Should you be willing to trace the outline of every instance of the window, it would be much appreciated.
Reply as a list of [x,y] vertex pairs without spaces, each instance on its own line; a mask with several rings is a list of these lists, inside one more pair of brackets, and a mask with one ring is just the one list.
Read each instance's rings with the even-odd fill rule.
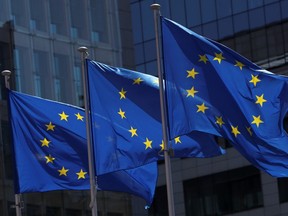
[[30,0],[30,9],[31,17],[30,24],[30,28],[34,30],[47,31],[46,24],[46,14],[45,5],[43,1],[35,0]]
[[284,45],[283,47],[284,42],[281,25],[275,25],[268,28],[267,29],[267,37],[268,47],[267,45],[269,52],[269,57],[278,57],[283,55],[284,53]]
[[201,13],[200,6],[200,1],[188,0],[186,0],[186,10],[188,26],[196,26],[201,24],[201,16],[200,11]]
[[11,150],[11,145],[12,145],[10,137],[11,137],[11,135],[10,124],[6,121],[2,120],[1,123],[2,134],[3,146],[4,158],[5,170],[6,178],[9,179],[13,179],[14,174],[13,163],[13,154]]
[[44,91],[45,93],[45,82],[47,82],[45,79],[45,74],[46,76],[49,72],[48,65],[49,65],[48,60],[48,54],[47,52],[35,50],[33,54],[34,60],[34,71],[33,75],[34,79],[34,87],[35,95],[38,96],[45,96]]
[[82,84],[82,78],[81,69],[79,65],[75,65],[73,70],[74,72],[74,86],[76,94],[76,105],[81,106],[79,107],[84,107],[84,98]]
[[42,215],[40,206],[36,205],[27,204],[29,205],[27,205],[27,209],[26,212],[27,210],[27,215],[32,216],[40,216]]
[[211,175],[189,180],[183,182],[185,200],[186,216],[210,216],[228,214],[247,210],[263,206],[263,201],[261,185],[260,174],[259,170],[251,166],[236,169]]
[[177,19],[177,22],[183,24],[181,25],[187,26],[185,18],[185,13],[182,12],[185,11],[185,1],[183,0],[179,0],[177,1],[170,1],[171,15],[171,19],[176,21]]
[[0,0],[0,20],[4,22],[6,21],[7,13],[6,7],[5,0]]
[[[9,44],[4,42],[0,42],[0,71],[6,70],[8,68],[12,68],[10,60],[11,60],[9,48]],[[7,97],[7,96],[5,88],[5,81],[3,77],[2,78],[0,82],[0,99],[6,99]]]
[[25,5],[25,1],[12,0],[11,2],[11,6],[12,14],[15,25],[16,25],[24,27],[28,27],[27,23],[27,11]]
[[[71,32],[71,37],[74,38],[88,39],[87,26],[87,15],[85,2],[77,0],[70,0],[70,8],[71,24],[72,26],[71,27],[70,34]],[[103,22],[102,18],[101,19]]]
[[165,186],[157,187],[155,193],[154,200],[149,210],[149,215],[152,216],[167,216],[168,214],[168,201],[167,197],[166,184]]
[[219,19],[220,19],[224,17],[231,16],[232,14],[232,5],[231,1],[223,0],[218,0],[216,1],[217,7],[217,15]]
[[65,102],[66,85],[68,85],[67,80],[67,73],[69,70],[69,63],[68,56],[67,56],[60,54],[54,54],[54,63],[55,67],[54,76],[54,87],[55,99],[58,101]]
[[213,40],[219,39],[218,38],[218,33],[217,22],[212,22],[208,23],[204,25],[203,26],[203,34],[204,36],[209,38]]
[[107,18],[107,6],[106,8],[107,1],[99,0],[90,0],[90,6],[91,18],[92,30],[91,35],[92,41],[97,42],[101,41],[102,42],[108,42],[108,32],[107,25],[108,27]]
[[61,208],[59,207],[46,207],[46,215],[55,216],[61,216],[62,215],[61,212]]
[[[145,59],[145,63],[146,62],[152,61],[156,59],[156,49],[155,40],[149,40],[151,41],[144,42]],[[147,72],[150,73],[150,71]]]
[[[131,17],[133,17],[132,22],[133,35],[133,39],[134,43],[139,43],[143,40],[142,35],[141,21],[140,10],[139,4],[132,4],[130,5],[131,11]],[[137,55],[136,56],[137,58]]]
[[264,8],[259,8],[249,11],[249,18],[250,28],[253,29],[260,27],[263,27],[265,25],[265,21]]
[[237,33],[243,31],[247,31],[249,28],[249,23],[247,13],[242,13],[235,15],[233,18],[233,25],[235,33]]
[[256,31],[255,31],[251,33],[251,42],[253,58],[252,60],[253,62],[257,62],[263,60],[267,60],[268,55],[267,42],[266,33],[265,29],[260,30]]
[[49,0],[50,12],[51,21],[50,28],[51,33],[65,35],[67,35],[67,31],[66,14],[65,5],[65,1],[53,0]]
[[136,54],[135,56],[135,60],[136,64],[140,64],[143,63],[144,59],[144,46],[141,42],[141,44],[138,44],[133,47],[135,47],[134,49]]
[[235,38],[235,42],[236,48],[235,46],[235,51],[239,53],[245,57],[252,60],[252,56],[251,45],[250,35],[248,34],[242,34],[244,35],[239,35],[239,36]]
[[28,78],[25,75],[26,72],[29,71],[30,67],[29,51],[28,48],[17,46],[14,50],[14,66],[15,78],[16,90],[18,91],[22,91],[26,88],[25,87],[24,85]]
[[285,12],[287,12],[288,2],[288,1],[281,1],[281,11],[282,19],[288,18],[288,13]]
[[248,5],[249,9],[251,9],[263,6],[263,0],[254,0],[252,1],[248,1]]
[[232,19],[231,17],[227,17],[229,18],[222,19],[218,21],[219,35],[220,40],[222,38],[228,37],[233,35],[233,24]]
[[277,179],[278,183],[279,199],[280,203],[287,202],[288,202],[288,178],[279,178]]
[[77,216],[82,215],[81,212],[81,210],[71,209],[66,209],[66,215],[73,216]]
[[242,12],[247,10],[247,1],[239,0],[233,0],[232,3],[233,11],[234,15],[236,13]]
[[202,0],[201,3],[201,9],[202,19],[203,23],[204,23],[216,20],[216,7],[215,0]]
[[270,24],[271,23],[279,21],[281,19],[281,15],[280,4],[278,3],[274,4],[268,5],[265,7],[265,17],[266,25]]
[[151,13],[151,10],[147,10],[153,2],[152,0],[145,0],[147,1],[142,1],[140,2],[141,6],[140,5],[141,9],[142,26],[143,40],[149,40],[154,38],[155,37],[155,33],[154,28],[151,28],[151,26],[154,26],[153,19],[153,17]]

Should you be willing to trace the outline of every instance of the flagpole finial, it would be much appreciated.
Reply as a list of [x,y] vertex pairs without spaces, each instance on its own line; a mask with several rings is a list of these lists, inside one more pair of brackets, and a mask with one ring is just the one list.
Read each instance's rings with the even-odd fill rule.
[[9,78],[10,80],[11,71],[9,70],[4,70],[0,73],[5,77],[5,87],[9,89],[10,89]]
[[88,57],[89,53],[88,55],[88,48],[84,46],[82,46],[78,48],[78,51],[81,53],[85,54],[85,57]]
[[82,46],[78,48],[78,51],[81,52],[87,52],[88,50],[88,48],[84,46]]
[[4,76],[10,76],[11,75],[11,71],[9,70],[4,70],[0,73]]
[[158,10],[159,11],[161,6],[159,5],[161,4],[153,4],[150,6],[152,10]]

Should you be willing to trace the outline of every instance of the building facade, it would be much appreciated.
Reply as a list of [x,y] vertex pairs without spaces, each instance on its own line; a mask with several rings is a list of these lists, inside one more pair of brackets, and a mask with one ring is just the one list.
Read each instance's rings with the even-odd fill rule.
[[[157,75],[155,37],[153,15],[149,5],[156,3],[161,5],[161,14],[189,28],[199,34],[217,41],[231,48],[260,66],[266,69],[279,74],[288,75],[288,0],[282,0],[156,0],[130,0],[133,28],[133,38],[134,42],[136,70]],[[220,140],[226,147],[227,151],[225,155],[213,158],[198,159],[192,158],[172,160],[172,173],[176,216],[214,216],[218,215],[249,216],[270,216],[274,215],[281,216],[288,215],[288,198],[287,194],[288,182],[287,178],[274,178],[256,169],[245,159],[227,142]],[[159,163],[159,174],[158,185],[154,201],[149,211],[149,215],[161,216],[168,215],[167,199],[165,181],[164,165]],[[145,211],[138,207],[136,202],[133,206],[133,215],[141,216],[148,215]]]
[[[79,106],[83,106],[83,97],[81,71],[81,56],[77,49],[81,46],[87,46],[89,54],[89,58],[95,60],[115,66],[121,66],[132,69],[134,63],[129,5],[129,1],[106,0],[6,0],[0,0],[0,71],[7,69],[12,72],[10,85],[13,90]],[[22,194],[22,215],[36,216],[44,215],[67,216],[92,215],[89,209],[90,191],[57,191],[55,192]],[[7,216],[16,215],[14,206],[13,169],[13,155],[11,149],[11,143],[7,104],[7,99],[3,77],[1,78],[0,107],[1,119],[0,146],[0,215]],[[98,192],[98,206],[99,216],[118,216],[131,215],[130,195],[126,194],[105,192]]]

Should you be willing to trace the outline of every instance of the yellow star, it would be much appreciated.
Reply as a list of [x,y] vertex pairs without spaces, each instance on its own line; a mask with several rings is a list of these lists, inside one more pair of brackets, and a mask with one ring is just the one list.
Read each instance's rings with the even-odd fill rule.
[[68,119],[69,115],[66,115],[64,111],[60,114],[59,112],[59,116],[62,118],[59,120],[63,120],[68,121]]
[[81,168],[80,172],[76,173],[78,175],[78,179],[82,179],[81,178],[85,179],[85,174],[86,176],[87,172],[84,172]]
[[136,136],[138,136],[137,131],[137,129],[134,129],[132,126],[131,129],[128,131],[131,133],[131,137]]
[[253,133],[252,132],[251,127],[246,127],[247,130],[250,135],[251,137]]
[[45,146],[49,147],[49,143],[52,141],[50,141],[45,138],[44,139],[39,141],[42,143],[41,147]]
[[119,93],[120,95],[120,99],[124,99],[123,98],[125,99],[126,98],[125,93],[126,95],[127,91],[124,91],[123,87]]
[[225,124],[223,120],[222,121],[222,116],[217,117],[216,115],[216,124],[218,124],[221,128],[223,124]]
[[221,61],[225,59],[222,55],[224,53],[218,53],[220,54],[216,53],[215,52],[215,56],[213,60],[219,61],[218,62],[220,65],[221,63]]
[[61,170],[58,170],[59,174],[59,176],[65,175],[66,177],[67,175],[67,171],[68,173],[69,169],[65,169],[63,166]]
[[77,117],[77,120],[85,121],[82,119],[85,117],[80,115],[82,114],[78,113],[74,115]]
[[190,90],[186,90],[188,94],[187,95],[186,97],[192,96],[193,98],[198,91],[194,89],[194,88],[193,86]]
[[141,81],[142,83],[143,81],[140,77],[136,79],[134,79],[133,85],[136,84],[140,85]]
[[257,127],[259,127],[260,123],[265,123],[260,119],[260,115],[257,117],[253,115],[252,114],[253,119],[252,124],[256,124]]
[[194,68],[190,70],[187,70],[188,76],[187,74],[187,78],[189,77],[193,77],[191,78],[195,79],[195,76],[200,73],[196,72]]
[[198,109],[197,112],[201,112],[205,113],[205,110],[209,108],[208,107],[207,108],[203,102],[201,105],[197,105]]
[[45,156],[46,160],[46,164],[50,162],[53,163],[53,161],[56,159],[54,158],[50,155],[49,156]]
[[121,108],[120,108],[118,113],[121,117],[122,119],[125,118],[126,118],[124,110],[123,112]]
[[261,108],[262,107],[264,102],[266,102],[266,100],[264,98],[264,94],[260,95],[262,96],[257,96],[256,94],[257,101],[254,103],[259,104],[260,104]]
[[241,71],[244,65],[245,66],[244,64],[236,60],[236,64],[233,66],[236,66],[240,68]]
[[50,130],[54,131],[55,124],[54,126],[51,121],[48,125],[44,125],[48,128],[45,130],[49,131]]
[[161,149],[161,151],[164,151],[164,142],[163,139],[160,145]]
[[175,144],[180,143],[182,143],[180,139],[180,136],[174,138]]
[[249,82],[254,84],[255,87],[257,83],[261,81],[262,80],[258,79],[258,75],[254,76],[255,75],[251,74],[252,78]]
[[231,125],[232,130],[232,134],[233,133],[236,138],[238,134],[241,134],[238,129],[238,126],[235,127]]
[[146,147],[145,146],[145,150],[149,148],[153,149],[152,148],[152,140],[149,140],[147,137],[146,140],[144,143]]
[[205,54],[203,55],[199,55],[200,59],[199,58],[199,62],[204,62],[206,64],[208,60]]
[[158,78],[154,78],[153,80],[154,81],[152,82],[158,86],[159,84],[159,79]]

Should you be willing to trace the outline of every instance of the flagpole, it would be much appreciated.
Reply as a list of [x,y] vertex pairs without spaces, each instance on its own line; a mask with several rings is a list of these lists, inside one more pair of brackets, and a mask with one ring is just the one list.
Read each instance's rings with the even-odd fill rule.
[[168,206],[169,216],[175,216],[174,201],[173,188],[172,181],[171,164],[170,155],[171,151],[168,149],[167,122],[167,117],[166,113],[167,113],[166,109],[164,93],[163,80],[163,76],[161,68],[160,48],[159,43],[159,36],[158,34],[159,30],[158,23],[160,11],[160,5],[158,4],[153,4],[149,7],[154,11],[154,17],[155,33],[156,41],[157,61],[157,65],[159,82],[160,98],[161,114],[162,124],[162,128],[164,147],[165,172],[166,176],[166,183],[168,202]]
[[[20,194],[15,194],[15,205],[12,207],[15,207],[16,212],[16,216],[22,216],[21,205],[21,198]],[[10,80],[11,71],[7,70],[4,70],[0,73],[4,76],[5,80],[5,87],[8,89],[10,89],[10,84],[9,80]]]
[[82,76],[83,82],[85,111],[86,125],[86,131],[88,150],[88,157],[89,167],[90,185],[90,189],[91,201],[89,206],[90,206],[92,212],[92,216],[96,216],[98,215],[97,208],[97,195],[95,170],[93,153],[93,149],[91,139],[91,127],[89,115],[89,110],[90,104],[89,106],[90,101],[89,96],[87,92],[87,82],[88,84],[87,71],[86,58],[88,55],[88,48],[86,47],[79,47],[78,50],[81,54],[82,66]]

